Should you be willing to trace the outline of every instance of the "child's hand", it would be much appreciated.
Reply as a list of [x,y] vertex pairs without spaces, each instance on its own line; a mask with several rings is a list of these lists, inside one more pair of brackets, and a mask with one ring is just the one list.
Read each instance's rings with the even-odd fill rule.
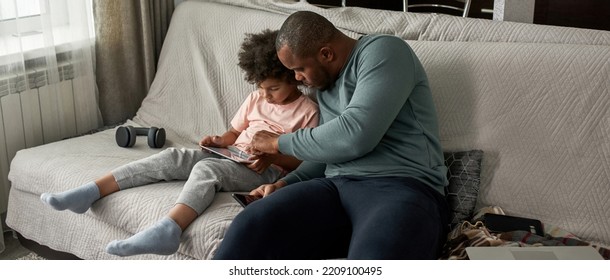
[[223,140],[221,136],[205,136],[199,143],[200,146],[204,146],[219,147],[223,148],[227,146],[225,144],[224,146]]
[[256,150],[253,149],[251,145],[249,145],[245,147],[245,152],[250,155],[253,155],[249,158],[252,160],[256,160],[260,156],[255,154]]
[[275,157],[271,155],[254,155],[249,158],[249,159],[255,161],[252,163],[247,165],[247,167],[261,175],[273,162]]

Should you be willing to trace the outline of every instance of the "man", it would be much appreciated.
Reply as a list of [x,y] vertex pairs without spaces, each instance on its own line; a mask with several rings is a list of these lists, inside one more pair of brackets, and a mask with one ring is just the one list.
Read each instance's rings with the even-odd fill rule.
[[280,29],[276,42],[276,48],[280,61],[288,68],[294,70],[296,79],[308,86],[318,88],[317,97],[320,107],[320,124],[317,128],[300,130],[279,136],[271,132],[258,132],[250,144],[256,153],[280,153],[294,156],[304,161],[299,168],[276,183],[261,186],[251,193],[265,197],[248,206],[235,218],[216,254],[216,259],[313,259],[336,258],[361,259],[436,259],[445,239],[448,211],[444,195],[444,186],[448,183],[438,133],[437,118],[427,78],[422,66],[410,47],[401,38],[385,35],[368,35],[355,40],[342,33],[323,17],[313,12],[301,11],[290,15]]

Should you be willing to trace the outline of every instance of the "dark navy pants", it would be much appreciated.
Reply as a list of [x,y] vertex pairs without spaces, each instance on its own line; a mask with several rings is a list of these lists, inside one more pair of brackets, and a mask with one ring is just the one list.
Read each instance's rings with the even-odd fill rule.
[[214,258],[219,259],[325,259],[336,258],[359,259],[437,259],[447,234],[448,210],[445,197],[430,187],[413,178],[395,177],[367,177],[341,176],[331,178],[322,178],[293,184],[280,189],[267,197],[251,204],[238,214],[230,226]]

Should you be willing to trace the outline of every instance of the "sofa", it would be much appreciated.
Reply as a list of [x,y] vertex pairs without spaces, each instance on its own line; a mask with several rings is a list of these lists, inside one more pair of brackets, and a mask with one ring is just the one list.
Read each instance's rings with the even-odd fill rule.
[[[351,7],[325,9],[302,2],[250,0],[212,0],[208,1],[184,1],[176,7],[161,53],[155,78],[136,115],[123,125],[165,128],[167,141],[164,147],[195,148],[202,135],[223,133],[244,97],[256,88],[246,82],[237,64],[237,53],[245,33],[253,33],[268,28],[278,30],[286,16],[297,10],[310,10],[324,15],[349,36],[376,33],[392,34],[403,38],[416,52],[427,72],[439,118],[441,141],[450,171],[449,191],[454,228],[459,228],[483,209],[501,209],[503,214],[538,219],[547,227],[562,229],[573,237],[604,249],[610,246],[610,94],[610,32],[603,31],[466,18],[437,14],[419,14]],[[118,192],[98,201],[84,214],[53,210],[39,201],[40,193],[67,190],[97,178],[118,166],[160,152],[147,146],[146,136],[139,137],[133,147],[123,148],[115,144],[115,127],[106,130],[18,151],[11,163],[9,177],[11,184],[6,224],[26,239],[60,252],[65,252],[82,259],[206,259],[212,258],[233,218],[243,208],[226,193],[219,193],[212,204],[183,234],[178,252],[170,256],[140,255],[123,258],[105,253],[104,248],[111,240],[127,238],[154,223],[172,207],[184,182],[180,181],[161,182]]]

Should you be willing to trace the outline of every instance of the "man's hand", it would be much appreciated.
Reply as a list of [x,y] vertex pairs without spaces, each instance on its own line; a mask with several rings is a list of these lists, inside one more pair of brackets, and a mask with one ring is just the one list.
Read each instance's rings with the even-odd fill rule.
[[284,187],[287,183],[281,180],[279,180],[272,184],[266,184],[262,185],[255,189],[248,194],[253,195],[259,197],[264,197],[272,193],[278,189]]
[[269,131],[264,131],[264,130],[255,133],[252,138],[250,145],[250,149],[249,153],[256,155],[260,155],[265,153],[270,154],[279,154],[279,148],[278,144],[279,134],[274,133]]

